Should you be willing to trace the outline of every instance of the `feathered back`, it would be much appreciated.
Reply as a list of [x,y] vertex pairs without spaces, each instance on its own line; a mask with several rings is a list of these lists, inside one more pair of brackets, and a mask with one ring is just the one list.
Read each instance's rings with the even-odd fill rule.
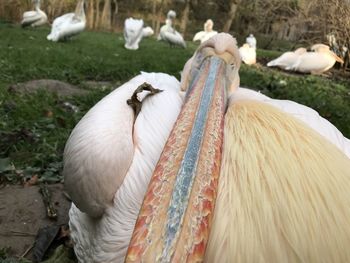
[[142,29],[144,23],[142,19],[140,19],[128,18],[127,20],[126,18],[124,25],[126,30],[133,30],[138,31]]
[[314,44],[310,49],[313,51],[317,52],[321,51],[330,50],[330,47],[328,45],[322,44]]
[[230,105],[225,118],[225,133],[223,158],[213,225],[206,253],[206,262],[350,262],[350,168],[350,160],[332,144],[301,122],[273,107],[260,102],[242,101]]
[[[73,130],[66,144],[64,155],[64,168],[63,173],[65,180],[65,186],[73,201],[80,210],[94,217],[98,217],[104,214],[106,208],[113,205],[113,199],[116,193],[123,183],[125,177],[128,173],[135,157],[135,149],[142,146],[140,141],[150,141],[150,135],[146,136],[145,125],[138,128],[139,123],[143,121],[143,112],[147,113],[147,107],[152,100],[168,95],[171,102],[177,100],[179,95],[177,95],[178,83],[174,77],[158,73],[142,73],[109,94],[100,101],[86,113]],[[149,83],[155,87],[165,91],[145,101],[141,112],[135,122],[133,109],[126,102],[132,95],[135,89],[144,82]],[[176,119],[176,111],[172,114],[169,101],[167,110],[158,108],[163,114],[167,113]],[[163,117],[160,121],[150,120],[154,128],[156,123],[168,123]],[[161,107],[165,107],[161,102],[153,108]],[[153,113],[148,118],[156,118],[157,114]],[[153,147],[157,146],[156,142],[152,142]],[[163,131],[159,128],[158,134]],[[148,132],[152,135],[157,133]],[[145,134],[145,139],[141,136]]]
[[299,55],[303,54],[307,52],[306,48],[301,47],[297,49],[293,52],[298,55]]
[[142,29],[142,33],[143,37],[148,37],[154,34],[154,32],[152,28],[148,26],[149,27],[145,27]]
[[[80,262],[123,262],[139,211],[150,179],[168,137],[182,106],[182,100],[179,90],[179,83],[176,78],[162,73],[142,73],[112,92],[91,109],[83,118],[74,130],[67,144],[65,152],[65,185],[74,195],[72,207],[70,211],[70,221],[71,237],[75,245],[75,252]],[[126,100],[130,98],[136,88],[144,82],[164,91],[152,96],[144,97],[149,92],[143,92],[138,96],[142,103],[142,109],[135,121],[131,107],[127,105]],[[77,208],[85,207],[84,211],[91,215],[94,203],[98,203],[101,209],[106,208],[100,219],[92,218]],[[102,203],[111,192],[111,200],[105,200],[108,203]]]

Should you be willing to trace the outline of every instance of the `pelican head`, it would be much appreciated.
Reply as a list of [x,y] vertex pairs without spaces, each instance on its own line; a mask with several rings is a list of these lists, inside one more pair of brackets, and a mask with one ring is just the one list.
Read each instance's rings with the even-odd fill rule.
[[169,10],[167,14],[167,19],[175,19],[176,17],[176,12],[173,10]]
[[35,8],[40,8],[40,0],[32,0],[33,5],[34,3]]
[[211,56],[217,56],[223,59],[227,64],[231,65],[230,71],[228,69],[227,75],[230,84],[228,90],[229,94],[235,91],[239,85],[240,80],[238,74],[241,62],[239,51],[237,47],[237,43],[235,39],[229,34],[225,33],[219,33],[201,44],[193,56],[186,63],[182,72],[181,81],[181,90],[185,91],[194,78],[194,75],[198,72],[201,65],[204,59]]
[[328,50],[330,50],[330,47],[327,45],[323,44],[319,43],[321,44],[315,44],[311,46],[310,50],[314,51],[315,52],[320,52]]
[[212,20],[210,19],[209,19],[205,22],[204,27],[204,31],[209,32],[211,32],[213,30],[213,26],[214,24]]
[[315,52],[320,53],[326,54],[330,56],[338,62],[342,64],[344,63],[344,60],[338,56],[333,52],[331,51],[329,46],[324,44],[316,44],[311,47],[311,50]]

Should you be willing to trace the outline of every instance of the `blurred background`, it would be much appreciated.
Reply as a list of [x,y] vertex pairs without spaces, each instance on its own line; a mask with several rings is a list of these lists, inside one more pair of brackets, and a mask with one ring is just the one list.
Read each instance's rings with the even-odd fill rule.
[[[260,47],[266,49],[291,49],[296,43],[307,44],[318,42],[326,42],[326,35],[331,33],[335,35],[339,45],[349,46],[350,40],[350,4],[348,0],[225,0],[212,1],[202,0],[115,0],[87,0],[86,4],[87,24],[88,29],[119,32],[123,30],[124,20],[129,17],[142,18],[146,24],[152,27],[157,35],[160,25],[164,22],[166,14],[169,9],[175,10],[177,14],[176,27],[184,36],[186,40],[191,39],[196,32],[203,27],[203,23],[210,17],[214,22],[214,30],[232,33],[240,41],[250,33],[254,33],[258,39]],[[19,22],[24,11],[32,9],[31,0],[1,0],[0,5],[0,16],[4,21]],[[76,0],[42,0],[41,9],[47,13],[49,20],[75,9]]]

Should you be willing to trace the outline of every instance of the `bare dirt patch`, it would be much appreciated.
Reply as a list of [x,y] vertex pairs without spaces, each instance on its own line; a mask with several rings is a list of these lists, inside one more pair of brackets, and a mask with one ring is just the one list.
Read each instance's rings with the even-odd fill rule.
[[[57,211],[58,216],[56,221],[48,219],[43,201],[38,186],[31,186],[25,187],[17,185],[8,185],[0,189],[0,248],[5,247],[10,247],[10,256],[17,257],[21,256],[29,248],[33,246],[35,238],[39,228],[51,225],[59,225],[68,223],[68,211],[70,207],[70,203],[64,195],[63,192],[63,184],[55,184],[47,186],[52,194],[52,201]],[[31,260],[31,252],[25,257]]]
[[56,80],[48,79],[43,79],[39,80],[33,80],[26,82],[14,84],[9,87],[9,91],[10,90],[14,92],[25,93],[33,93],[41,89],[43,89],[50,92],[56,93],[60,96],[84,95],[84,94],[88,93],[88,91],[83,89],[81,89],[68,83]]

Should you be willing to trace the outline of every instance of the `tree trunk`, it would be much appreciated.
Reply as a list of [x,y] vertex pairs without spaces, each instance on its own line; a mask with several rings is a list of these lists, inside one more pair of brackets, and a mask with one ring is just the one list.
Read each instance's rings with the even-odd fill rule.
[[118,8],[118,2],[117,0],[113,0],[114,4],[114,8],[115,6],[112,18],[112,27],[115,31],[117,22]]
[[93,29],[94,27],[94,0],[90,0],[88,6],[88,14],[87,19],[88,21],[87,20],[88,27],[89,29]]
[[187,26],[190,10],[190,6],[191,2],[190,0],[186,0],[186,2],[185,9],[184,9],[182,18],[181,23],[180,29],[183,35],[184,36],[185,36],[187,28]]
[[157,0],[153,0],[152,5],[152,29],[155,29],[156,25],[157,17],[156,8],[157,10]]
[[103,9],[101,19],[100,25],[103,29],[110,30],[111,26],[111,0],[105,0]]
[[101,0],[96,0],[96,9],[95,24],[94,28],[97,29],[100,27],[100,4]]
[[238,8],[239,2],[241,1],[237,0],[232,0],[230,5],[230,9],[226,23],[225,23],[223,28],[223,32],[229,32],[230,29],[233,21],[235,17],[236,12]]
[[156,37],[159,33],[160,29],[160,22],[162,17],[163,9],[164,0],[162,0],[160,4],[160,5],[157,17],[157,21],[156,26],[155,33]]

